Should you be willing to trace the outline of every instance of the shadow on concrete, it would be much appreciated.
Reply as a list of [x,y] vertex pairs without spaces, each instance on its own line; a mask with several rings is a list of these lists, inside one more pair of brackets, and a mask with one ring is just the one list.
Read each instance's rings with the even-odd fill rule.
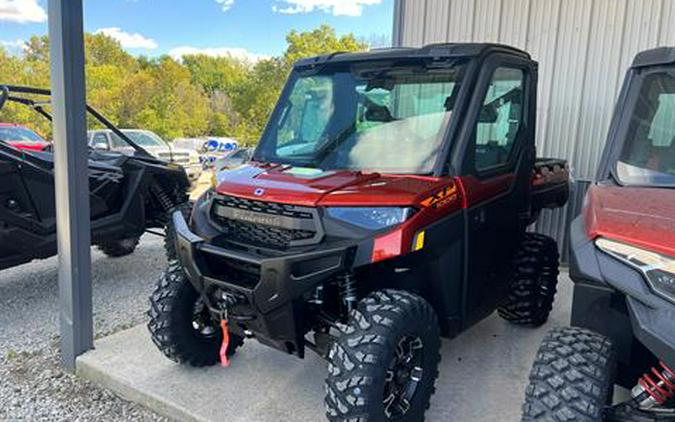
[[[128,399],[146,406],[159,413],[178,420],[193,421],[267,422],[290,421],[324,421],[323,383],[326,373],[326,364],[310,352],[304,361],[269,349],[250,339],[240,351],[229,368],[192,369],[179,366],[165,359],[154,346],[145,327],[138,326],[98,341],[95,349],[78,359],[78,374],[94,381]],[[509,325],[495,314],[456,338],[443,341],[441,369],[436,391],[426,421],[517,421],[520,417],[520,408],[531,363],[542,338],[550,327],[568,324],[571,299],[571,284],[565,272],[560,278],[559,291],[551,318],[543,328],[531,329]]]

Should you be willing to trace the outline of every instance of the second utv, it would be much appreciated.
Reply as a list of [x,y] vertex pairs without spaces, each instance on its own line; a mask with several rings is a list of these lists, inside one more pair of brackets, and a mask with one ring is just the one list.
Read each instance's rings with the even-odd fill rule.
[[[570,276],[574,282],[571,327],[554,329],[544,338],[531,373],[524,408],[524,421],[568,421],[591,422],[612,421],[639,422],[675,420],[675,49],[661,48],[639,53],[628,73],[616,109],[596,181],[589,189],[582,215],[572,223]],[[614,384],[630,389],[630,400],[612,403]]]
[[[94,109],[87,106],[89,117],[118,135],[120,141],[126,142],[133,153],[127,154],[89,150],[88,178],[91,219],[91,240],[108,256],[118,257],[132,253],[138,245],[140,237],[146,230],[170,225],[169,214],[176,208],[187,209],[189,181],[183,168],[152,157]],[[31,151],[0,140],[0,270],[55,255],[57,251],[56,227],[57,215],[54,186],[54,156],[48,149],[61,147],[53,144],[44,150]],[[17,104],[28,107],[49,120],[50,90],[15,86],[0,86],[0,113],[4,107]],[[173,247],[169,230],[167,254],[172,257]]]

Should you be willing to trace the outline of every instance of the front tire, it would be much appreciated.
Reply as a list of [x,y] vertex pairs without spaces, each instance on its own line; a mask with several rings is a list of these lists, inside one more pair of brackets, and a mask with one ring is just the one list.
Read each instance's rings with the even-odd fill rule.
[[[160,351],[168,358],[178,363],[199,367],[215,365],[220,361],[219,351],[222,341],[222,332],[217,322],[212,319],[206,307],[202,304],[198,293],[186,277],[181,267],[174,263],[162,274],[153,293],[150,298],[150,304],[148,328],[153,341]],[[237,348],[243,344],[243,338],[230,333],[230,341],[227,353],[228,357],[234,354]]]
[[544,338],[538,352],[530,375],[523,408],[523,422],[545,421],[558,422],[574,421],[579,422],[602,422],[605,405],[611,404],[615,375],[616,360],[611,342],[607,337],[582,328],[568,327],[551,330]]
[[513,270],[510,279],[509,293],[505,303],[498,308],[499,315],[504,319],[514,324],[537,327],[543,325],[547,320],[551,311],[556,292],[559,272],[559,256],[556,241],[549,237],[534,233],[526,233],[519,249],[516,254]]
[[128,255],[134,252],[140,241],[139,237],[130,238],[104,241],[97,244],[99,250],[109,257],[120,257]]
[[332,422],[361,421],[422,421],[432,395],[440,361],[440,334],[437,316],[429,303],[420,297],[404,291],[384,290],[372,294],[360,301],[358,307],[349,314],[349,323],[341,327],[341,334],[331,348],[328,358],[329,362],[325,401],[328,419]]

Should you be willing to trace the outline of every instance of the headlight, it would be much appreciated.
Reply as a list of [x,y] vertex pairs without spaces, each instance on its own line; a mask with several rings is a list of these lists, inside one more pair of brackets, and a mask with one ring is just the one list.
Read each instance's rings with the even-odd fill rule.
[[210,185],[212,189],[216,189],[219,184],[219,181],[217,177],[217,173],[215,170],[211,170],[210,172],[210,176],[209,181],[210,179]]
[[326,209],[329,216],[335,219],[343,221],[353,225],[372,230],[379,230],[402,223],[408,219],[413,213],[414,208],[388,207],[378,207],[374,208],[360,207],[331,207]]
[[654,252],[648,251],[622,243],[602,238],[600,238],[595,241],[596,246],[603,251],[641,271],[650,286],[656,293],[675,303],[675,259]]

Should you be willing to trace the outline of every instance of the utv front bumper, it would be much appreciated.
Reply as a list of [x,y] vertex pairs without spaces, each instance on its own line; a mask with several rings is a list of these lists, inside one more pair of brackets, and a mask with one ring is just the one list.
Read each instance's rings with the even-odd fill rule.
[[618,354],[619,361],[630,366],[635,338],[655,356],[671,367],[675,367],[675,331],[672,326],[675,315],[675,306],[652,292],[638,271],[599,250],[591,239],[587,238],[581,216],[571,224],[571,252],[570,275],[575,284],[572,312],[572,325],[590,329],[610,337]]
[[350,270],[354,265],[354,255],[359,246],[353,243],[339,244],[332,247],[325,247],[308,252],[269,257],[212,244],[191,231],[181,212],[174,212],[173,219],[176,235],[176,248],[179,260],[188,278],[212,312],[215,317],[222,312],[222,300],[224,296],[236,297],[238,302],[227,311],[231,329],[241,336],[247,331],[253,333],[260,342],[278,349],[303,356],[305,332],[302,303],[302,296],[314,290],[319,283],[337,274]]

